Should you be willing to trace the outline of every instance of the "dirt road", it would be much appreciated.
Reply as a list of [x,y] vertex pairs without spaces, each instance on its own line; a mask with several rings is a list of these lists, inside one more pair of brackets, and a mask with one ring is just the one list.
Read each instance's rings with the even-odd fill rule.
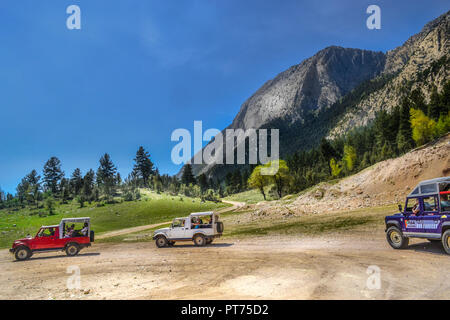
[[[5,250],[0,251],[0,299],[248,299],[431,299],[448,298],[450,294],[450,276],[447,271],[450,266],[450,257],[444,254],[440,246],[423,241],[413,240],[408,250],[393,250],[386,243],[383,232],[378,232],[367,237],[342,235],[317,238],[260,238],[240,240],[221,240],[208,247],[195,247],[191,244],[177,245],[173,248],[157,249],[153,243],[96,244],[75,257],[70,258],[61,253],[37,254],[26,262],[15,262],[12,256]],[[67,289],[67,282],[71,275],[67,271],[67,267],[80,268],[81,289]],[[377,273],[370,275],[373,270],[379,270],[380,286],[377,290]]]
[[[106,232],[95,237],[98,239],[103,239],[128,234],[139,232],[152,229],[157,227],[166,225],[171,223],[171,221],[164,222],[155,224],[153,224],[140,226],[128,228],[107,232]],[[242,202],[223,200],[221,201],[232,205],[231,207],[226,207],[216,211],[218,213],[223,213],[233,211],[242,207],[246,204]]]

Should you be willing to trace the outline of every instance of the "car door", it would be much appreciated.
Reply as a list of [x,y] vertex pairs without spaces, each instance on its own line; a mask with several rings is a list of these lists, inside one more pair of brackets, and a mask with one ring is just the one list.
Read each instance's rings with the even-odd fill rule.
[[424,231],[422,222],[423,220],[422,216],[422,212],[420,210],[418,214],[414,214],[413,209],[417,200],[419,203],[419,209],[422,205],[419,197],[412,197],[407,199],[405,207],[405,214],[404,223],[402,227],[404,234],[408,236],[412,236],[422,234]]
[[440,233],[441,215],[439,212],[438,201],[438,197],[433,195],[433,196],[422,197],[422,204],[423,202],[422,210],[423,224],[424,232],[431,235],[431,236],[440,237]]
[[175,220],[172,225],[172,229],[171,227],[169,238],[174,240],[177,239],[182,239],[186,238],[186,233],[185,220]]
[[52,243],[52,236],[46,235],[44,234],[48,234],[45,232],[49,230],[45,228],[41,228],[39,232],[37,234],[33,241],[33,250],[43,250],[48,249],[51,247]]

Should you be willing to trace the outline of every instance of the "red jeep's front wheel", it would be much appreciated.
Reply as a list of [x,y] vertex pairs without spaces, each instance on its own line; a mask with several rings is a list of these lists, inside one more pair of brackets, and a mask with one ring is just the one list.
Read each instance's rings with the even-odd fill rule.
[[70,256],[74,256],[78,254],[80,249],[78,245],[79,244],[73,243],[69,243],[71,244],[68,244],[65,250],[67,255]]
[[30,249],[24,246],[19,246],[21,247],[16,248],[15,252],[15,256],[16,260],[21,261],[25,260],[31,257],[31,253]]

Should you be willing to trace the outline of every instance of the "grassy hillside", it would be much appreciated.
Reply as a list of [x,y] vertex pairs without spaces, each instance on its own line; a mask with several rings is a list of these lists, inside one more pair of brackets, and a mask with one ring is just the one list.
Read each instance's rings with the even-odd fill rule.
[[29,208],[22,209],[18,211],[4,210],[0,210],[0,248],[11,247],[12,241],[30,234],[34,236],[41,225],[47,225],[58,224],[61,219],[67,217],[91,217],[92,228],[97,233],[137,226],[157,223],[167,221],[179,216],[183,216],[196,211],[206,211],[228,206],[227,204],[210,202],[201,203],[200,199],[196,199],[178,196],[160,195],[149,192],[143,192],[143,198],[139,201],[125,202],[114,204],[109,204],[99,207],[95,204],[90,205],[88,204],[83,208],[79,208],[79,205],[74,202],[67,204],[57,206],[55,215],[40,217],[36,210],[32,210]]

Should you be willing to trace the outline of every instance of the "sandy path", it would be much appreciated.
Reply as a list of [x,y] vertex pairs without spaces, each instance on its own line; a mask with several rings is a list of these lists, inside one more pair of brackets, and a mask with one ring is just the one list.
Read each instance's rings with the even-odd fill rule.
[[[450,257],[444,254],[440,246],[419,240],[413,240],[408,250],[392,250],[386,242],[383,231],[365,237],[344,235],[316,238],[260,238],[240,240],[220,240],[210,246],[198,248],[190,244],[178,245],[172,248],[157,249],[153,243],[94,244],[91,248],[83,250],[79,256],[70,258],[61,253],[37,254],[26,262],[15,262],[12,256],[5,250],[0,251],[0,299],[222,299],[417,299],[448,298],[450,294],[450,276],[446,271],[450,266]],[[67,281],[70,275],[66,269],[71,266],[79,267],[81,275],[81,289],[67,289]],[[373,289],[367,287],[369,265],[380,269],[380,289]]]
[[[127,234],[139,232],[155,228],[161,226],[166,225],[171,223],[173,221],[169,221],[165,222],[154,224],[140,226],[122,229],[108,232],[101,234],[96,236],[97,239],[103,239],[122,235]],[[221,209],[215,212],[222,214],[221,213],[227,212],[235,210],[245,205],[245,203],[225,200],[222,200],[222,202],[230,204],[232,204],[232,206]]]

